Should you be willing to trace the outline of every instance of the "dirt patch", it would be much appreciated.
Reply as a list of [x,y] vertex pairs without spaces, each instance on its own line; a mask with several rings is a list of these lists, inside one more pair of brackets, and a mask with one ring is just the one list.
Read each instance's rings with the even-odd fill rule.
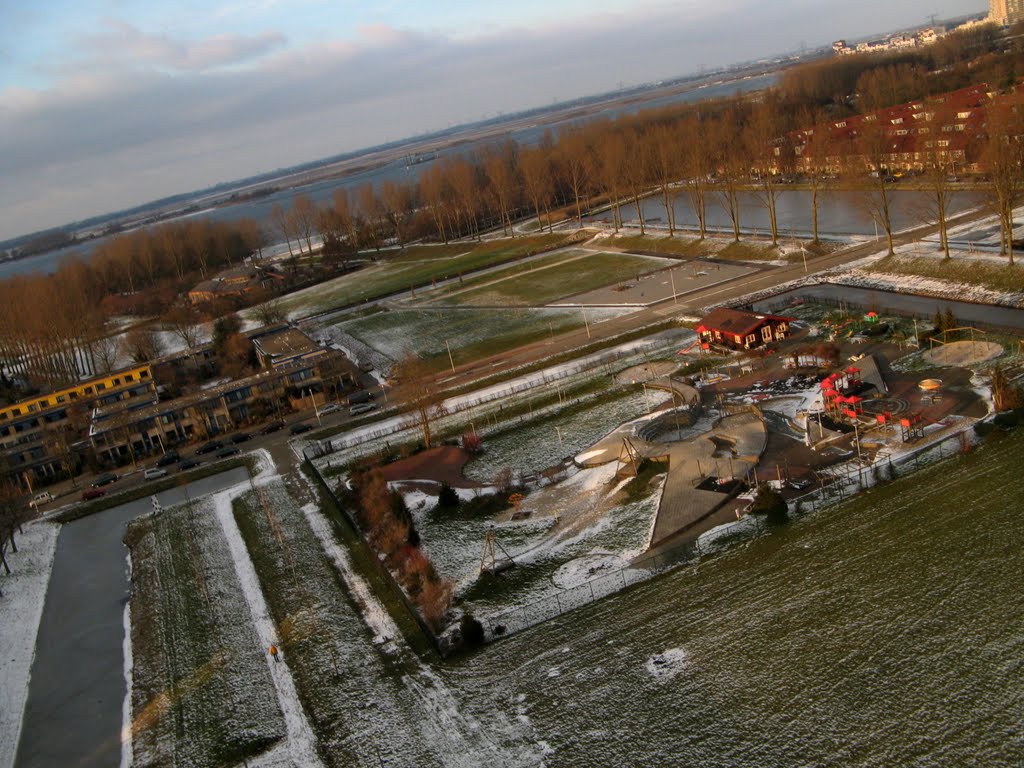
[[408,458],[391,463],[380,469],[387,482],[411,480],[431,480],[439,482],[446,482],[453,487],[472,488],[482,487],[480,483],[463,478],[462,469],[472,456],[459,446],[439,446],[418,453]]
[[933,348],[922,353],[922,358],[929,363],[938,366],[949,366],[962,367],[982,363],[995,358],[1003,353],[1003,347],[997,343],[982,341],[957,341]]
[[673,361],[656,361],[634,366],[617,373],[615,377],[616,382],[621,384],[647,382],[653,379],[670,375],[678,369],[678,364]]

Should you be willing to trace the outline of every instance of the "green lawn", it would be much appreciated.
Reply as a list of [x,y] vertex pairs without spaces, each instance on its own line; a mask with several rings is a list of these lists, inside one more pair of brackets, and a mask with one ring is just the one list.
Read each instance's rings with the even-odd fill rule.
[[[379,261],[362,269],[327,282],[295,293],[281,300],[283,307],[293,318],[338,307],[353,305],[412,288],[426,288],[436,281],[456,277],[463,274],[551,249],[566,240],[565,235],[540,235],[487,241],[475,245],[463,244],[458,250],[458,255],[423,259],[421,246],[413,255],[420,254],[419,258],[414,258],[409,254]],[[450,253],[455,247],[449,246],[445,252]]]
[[[583,311],[568,309],[469,309],[439,308],[394,310],[342,323],[342,329],[395,361],[410,350],[422,358],[433,361],[439,369],[449,364],[447,351],[450,346],[456,366],[584,326]],[[587,310],[590,323],[601,316],[600,312]]]
[[488,275],[489,281],[474,290],[457,292],[448,298],[447,302],[472,306],[523,305],[539,306],[564,297],[600,288],[616,282],[629,281],[637,275],[656,271],[667,266],[663,261],[646,257],[615,253],[589,253],[578,258],[550,263],[531,262],[518,268],[518,274]]
[[616,236],[604,241],[608,245],[627,250],[658,253],[694,258],[706,255],[710,252],[707,241],[696,239],[680,237],[658,237],[633,235],[631,236]]

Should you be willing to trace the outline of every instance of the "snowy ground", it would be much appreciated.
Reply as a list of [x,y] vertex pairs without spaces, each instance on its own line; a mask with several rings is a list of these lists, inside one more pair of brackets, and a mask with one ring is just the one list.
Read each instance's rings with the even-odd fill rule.
[[16,535],[19,552],[5,555],[12,569],[12,574],[0,576],[0,605],[3,609],[3,619],[0,623],[0,708],[0,766],[13,765],[21,727],[37,633],[44,603],[59,530],[59,525],[40,521],[25,525],[23,534]]

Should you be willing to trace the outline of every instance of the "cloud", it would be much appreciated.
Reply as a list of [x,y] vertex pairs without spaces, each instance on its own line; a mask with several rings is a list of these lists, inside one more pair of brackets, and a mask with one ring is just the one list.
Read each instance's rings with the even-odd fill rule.
[[105,32],[86,39],[84,45],[92,67],[133,65],[154,67],[161,70],[183,72],[200,72],[238,64],[261,57],[287,43],[285,36],[278,31],[267,31],[255,36],[228,34],[216,35],[193,41],[174,39],[169,36],[148,34],[128,22],[116,19],[107,19]]
[[[188,43],[142,32],[130,25],[111,24],[105,46],[125,49],[125,62],[98,59],[103,66],[79,67],[47,91],[6,90],[0,98],[0,239],[214,184],[477,119],[615,88],[617,84],[646,82],[764,55],[806,40],[821,42],[820,14],[810,13],[811,0],[767,6],[751,0],[722,0],[712,8],[691,0],[653,14],[595,14],[538,31],[518,30],[460,39],[382,25],[364,27],[353,39],[323,38],[308,47],[287,46],[278,34],[213,37]],[[837,4],[833,22],[838,32],[858,19],[859,9]],[[864,0],[881,13],[883,0]]]

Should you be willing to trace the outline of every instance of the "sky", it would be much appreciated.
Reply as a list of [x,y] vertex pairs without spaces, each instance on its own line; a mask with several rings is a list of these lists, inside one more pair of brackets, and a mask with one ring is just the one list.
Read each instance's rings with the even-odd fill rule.
[[984,0],[518,0],[505,3],[462,0],[145,0],[0,0],[0,240],[231,180],[517,110],[765,56],[922,23],[933,13],[942,18],[986,11]]

